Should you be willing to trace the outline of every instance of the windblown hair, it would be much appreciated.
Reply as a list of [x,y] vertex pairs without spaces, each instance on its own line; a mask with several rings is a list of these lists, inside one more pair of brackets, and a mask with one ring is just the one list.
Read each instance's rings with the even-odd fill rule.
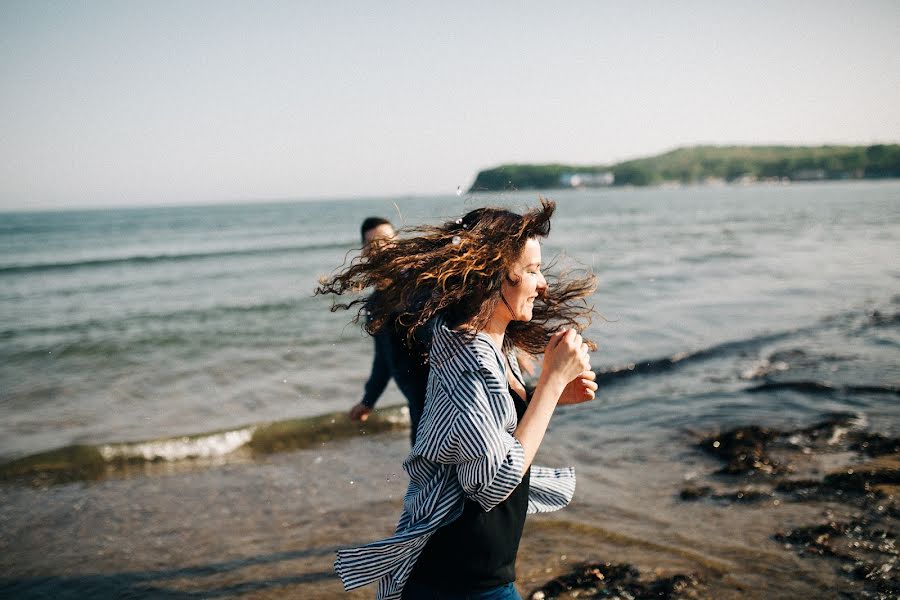
[[[550,219],[556,209],[553,201],[542,198],[540,206],[521,215],[501,208],[479,208],[454,221],[438,226],[421,226],[405,230],[412,236],[396,239],[365,258],[357,257],[331,277],[322,279],[314,294],[359,293],[366,289],[374,290],[347,303],[333,303],[331,311],[359,306],[355,322],[367,311],[366,330],[373,335],[388,325],[396,327],[412,348],[421,329],[436,315],[445,315],[450,328],[466,325],[465,330],[473,333],[483,330],[501,299],[501,286],[505,278],[510,285],[519,285],[510,272],[529,239],[546,237],[550,230]],[[593,309],[585,302],[596,286],[595,277],[588,272],[574,278],[570,272],[559,275],[545,274],[548,287],[534,302],[533,317],[529,322],[513,321],[507,326],[504,343],[532,354],[541,354],[552,334],[565,326],[581,331],[588,325]]]

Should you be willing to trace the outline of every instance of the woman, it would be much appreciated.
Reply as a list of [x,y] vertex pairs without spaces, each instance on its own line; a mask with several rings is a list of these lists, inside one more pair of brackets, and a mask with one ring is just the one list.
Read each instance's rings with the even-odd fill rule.
[[[555,203],[542,199],[540,207],[521,215],[497,208],[481,208],[440,227],[418,227],[416,236],[400,240],[353,264],[318,288],[316,292],[341,294],[379,284],[378,302],[367,304],[369,333],[377,331],[393,313],[409,341],[428,342],[430,371],[426,401],[415,444],[403,467],[411,478],[396,535],[358,548],[339,550],[335,567],[347,590],[378,580],[380,599],[456,598],[515,599],[515,559],[526,513],[557,510],[570,502],[575,483],[573,469],[550,469],[531,465],[557,404],[574,404],[592,399],[597,388],[589,362],[589,346],[576,331],[585,325],[590,312],[583,299],[595,288],[593,276],[548,283],[541,272],[540,239],[548,235]],[[515,356],[517,350],[544,356],[540,379],[528,398]],[[365,297],[346,304],[336,304],[332,311],[368,301]]]

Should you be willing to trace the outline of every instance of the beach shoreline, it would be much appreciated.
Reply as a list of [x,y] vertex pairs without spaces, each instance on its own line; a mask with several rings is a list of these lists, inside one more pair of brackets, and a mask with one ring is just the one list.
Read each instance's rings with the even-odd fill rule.
[[[275,454],[241,463],[196,468],[36,487],[11,483],[0,484],[5,515],[0,525],[2,548],[0,593],[16,598],[49,598],[117,596],[156,598],[208,597],[273,598],[281,597],[372,598],[374,587],[344,593],[331,567],[336,548],[368,542],[390,533],[400,512],[406,477],[396,470],[408,447],[405,432],[392,431],[369,437],[338,440],[319,447]],[[714,473],[717,461],[704,458],[702,449],[682,449],[707,468],[690,479],[689,486],[712,482],[718,491],[686,498],[673,478],[664,502],[697,522],[659,522],[657,536],[647,536],[656,526],[643,527],[643,536],[611,512],[598,520],[598,507],[577,494],[570,508],[528,519],[519,554],[517,587],[525,599],[540,591],[547,598],[586,597],[601,581],[573,585],[573,591],[552,595],[546,592],[571,584],[578,565],[607,563],[639,569],[643,582],[683,576],[691,579],[672,598],[754,598],[799,597],[840,598],[847,593],[869,598],[866,578],[847,576],[833,558],[809,557],[809,552],[777,540],[775,535],[818,522],[827,511],[838,521],[851,518],[868,492],[843,499],[821,496],[799,500],[774,490],[751,501],[716,493],[743,485],[738,477],[749,477],[756,490],[762,489],[757,473],[723,477]],[[736,526],[702,547],[687,534],[705,521],[720,530],[731,522]],[[637,475],[633,484],[648,491],[627,500],[636,506],[660,501],[660,489]],[[878,496],[896,526],[895,487]],[[825,445],[815,451],[833,463],[836,448]],[[844,452],[843,462],[855,465],[863,460]],[[316,465],[332,473],[323,482]],[[896,462],[888,463],[887,472],[896,474]],[[645,514],[637,520],[654,521],[654,514]],[[341,468],[353,479],[340,479]],[[331,490],[341,482],[340,495]]]

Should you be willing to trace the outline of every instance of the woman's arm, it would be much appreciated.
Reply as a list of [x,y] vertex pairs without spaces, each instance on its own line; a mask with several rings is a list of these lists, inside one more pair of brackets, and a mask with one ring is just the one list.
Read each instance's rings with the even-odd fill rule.
[[553,336],[546,347],[542,371],[531,401],[514,434],[524,449],[525,457],[524,470],[530,466],[539,448],[558,401],[569,383],[590,369],[588,348],[574,329],[559,331]]

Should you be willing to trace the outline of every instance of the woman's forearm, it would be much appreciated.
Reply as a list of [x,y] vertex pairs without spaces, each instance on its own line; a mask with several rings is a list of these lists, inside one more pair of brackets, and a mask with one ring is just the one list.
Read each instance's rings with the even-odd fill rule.
[[523,469],[528,470],[539,448],[554,411],[567,382],[559,381],[558,377],[551,375],[545,379],[543,373],[539,380],[529,405],[515,430],[514,435],[523,447],[525,456],[525,461]]

